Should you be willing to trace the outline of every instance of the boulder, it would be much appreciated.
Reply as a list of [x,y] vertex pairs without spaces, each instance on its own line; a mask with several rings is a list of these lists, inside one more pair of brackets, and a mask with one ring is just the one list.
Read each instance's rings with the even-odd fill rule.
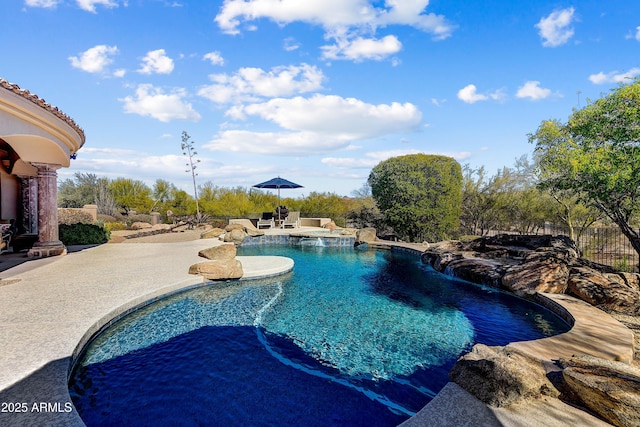
[[468,243],[469,247],[475,248],[475,250],[482,251],[482,247],[488,248],[497,247],[522,248],[531,250],[543,249],[545,252],[550,250],[559,253],[563,253],[567,259],[571,258],[574,259],[579,257],[579,250],[573,241],[566,236],[538,235],[521,235],[501,234],[499,235],[480,238]]
[[585,266],[576,266],[571,268],[567,292],[591,304],[608,312],[614,312],[632,315],[640,315],[640,292],[629,286],[625,283],[610,280],[606,275],[592,268]]
[[229,244],[224,244],[209,248],[199,251],[198,256],[211,260],[231,260],[235,258],[237,251],[235,245]]
[[455,252],[466,250],[465,246],[462,242],[455,240],[450,240],[448,241],[443,241],[429,244],[427,251],[434,253],[438,253]]
[[246,227],[242,230],[250,237],[257,237],[265,235],[265,232],[262,230],[257,229],[253,228]]
[[618,274],[624,281],[627,285],[633,289],[640,291],[640,274],[636,273],[620,272]]
[[357,230],[353,228],[343,228],[339,230],[340,235],[343,236],[354,236],[357,234]]
[[520,296],[532,295],[537,292],[558,293],[564,293],[567,288],[567,284],[569,277],[569,269],[561,253],[559,254],[554,251],[536,251],[526,255],[522,263],[509,267],[502,278],[502,286],[506,289]]
[[144,222],[135,222],[131,224],[130,228],[133,230],[150,229],[153,227],[150,223]]
[[577,395],[585,406],[613,425],[620,426],[640,426],[640,369],[621,362],[610,361],[589,356],[581,356],[559,361],[564,368],[562,375],[567,386]]
[[334,221],[331,221],[329,222],[323,226],[326,229],[332,232],[335,230],[336,230],[337,226]]
[[154,230],[170,230],[172,226],[170,224],[166,224],[160,223],[159,224],[155,224],[151,227],[153,231]]
[[558,397],[560,393],[547,378],[545,369],[540,363],[531,359],[508,347],[491,347],[481,344],[476,344],[470,353],[465,354],[458,360],[449,373],[450,379],[480,400],[492,406],[503,407],[544,396]]
[[227,231],[224,237],[224,241],[227,242],[231,242],[237,245],[241,244],[247,236],[247,233],[242,229],[241,225],[240,228],[236,228],[232,229],[229,231]]
[[359,229],[356,233],[356,243],[366,243],[373,242],[377,240],[376,231],[376,229],[370,227],[368,228]]
[[225,232],[230,232],[234,230],[244,230],[244,226],[242,224],[236,223],[232,223],[234,224],[229,224],[225,226]]
[[225,233],[224,229],[218,228],[213,228],[213,229],[203,232],[200,236],[201,239],[214,238],[218,237]]
[[489,286],[496,288],[500,288],[501,279],[504,272],[503,266],[490,260],[479,258],[466,258],[462,256],[456,258],[452,256],[447,256],[453,254],[443,254],[435,260],[434,268],[442,271],[446,269],[448,273],[455,277],[472,282]]
[[238,279],[243,276],[243,272],[242,265],[239,260],[235,259],[229,260],[217,260],[207,261],[191,265],[189,269],[189,274],[200,275],[209,280],[219,280]]

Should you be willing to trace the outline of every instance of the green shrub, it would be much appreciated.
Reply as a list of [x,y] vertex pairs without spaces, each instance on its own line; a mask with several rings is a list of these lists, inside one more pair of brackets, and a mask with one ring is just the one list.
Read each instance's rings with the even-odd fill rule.
[[73,224],[59,224],[59,239],[66,245],[83,245],[100,244],[105,243],[109,240],[110,232],[104,228],[98,225],[81,223],[77,223]]
[[398,236],[411,242],[420,242],[425,240],[433,242],[448,238],[454,234],[459,226],[462,202],[462,174],[460,164],[452,158],[438,155],[411,154],[384,160],[372,169],[368,179],[372,194],[378,208],[383,215],[386,224],[393,228]]
[[105,222],[103,226],[106,230],[110,232],[113,231],[125,230],[127,229],[127,225],[123,222],[114,221],[112,222]]

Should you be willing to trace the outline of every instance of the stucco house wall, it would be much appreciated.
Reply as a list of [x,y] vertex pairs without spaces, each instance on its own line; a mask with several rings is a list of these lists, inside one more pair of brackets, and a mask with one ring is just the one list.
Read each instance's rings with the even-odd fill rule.
[[58,240],[57,187],[57,169],[64,167],[69,167],[71,159],[84,144],[85,140],[84,132],[73,119],[38,96],[12,83],[0,78],[0,220],[15,220],[20,233],[37,235],[37,240],[29,252],[29,256],[38,257],[57,255],[66,253],[66,247]]

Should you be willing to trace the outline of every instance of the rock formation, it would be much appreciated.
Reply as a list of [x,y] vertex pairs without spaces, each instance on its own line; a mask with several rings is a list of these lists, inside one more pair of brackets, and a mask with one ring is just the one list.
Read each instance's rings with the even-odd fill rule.
[[224,241],[233,243],[236,245],[240,245],[248,235],[241,224],[230,224],[225,227]]
[[200,236],[201,239],[216,238],[217,238],[225,233],[225,230],[224,230],[220,228],[213,228],[211,229],[203,232]]
[[609,267],[592,263],[579,257],[575,244],[566,236],[541,236],[500,235],[489,237],[483,237],[469,242],[449,241],[431,245],[423,254],[422,259],[436,270],[470,281],[503,289],[524,297],[532,295],[537,292],[566,293],[583,300],[609,313],[618,313],[636,316],[640,315],[640,290],[638,285],[640,278],[638,274],[617,272]]
[[236,259],[236,247],[232,244],[224,244],[201,250],[198,255],[209,260],[207,261],[191,265],[189,269],[189,274],[199,275],[203,276],[206,280],[221,280],[238,279],[242,277],[244,273],[241,262]]
[[580,402],[588,408],[616,426],[640,426],[640,369],[620,362],[610,361],[588,356],[580,356],[567,360],[561,360],[560,363],[564,368],[562,375],[566,384],[579,398]]
[[376,232],[376,228],[365,228],[359,229],[356,233],[356,244],[368,243],[373,242],[377,240]]
[[449,373],[451,380],[487,404],[498,407],[502,407],[521,402],[527,399],[538,398],[543,395],[555,397],[560,396],[559,392],[546,377],[546,372],[542,364],[527,357],[508,347],[491,347],[481,344],[476,344],[471,351],[460,358]]
[[209,260],[231,260],[236,257],[237,251],[235,245],[226,244],[212,247],[199,251],[198,255]]
[[206,280],[221,280],[238,279],[242,277],[243,273],[242,265],[239,260],[234,259],[232,260],[223,260],[209,261],[193,264],[189,269],[189,274],[199,275],[203,276]]
[[[640,275],[633,273],[623,273],[606,266],[595,264],[580,258],[575,243],[563,236],[524,236],[501,235],[480,238],[470,242],[449,241],[433,244],[423,252],[422,260],[437,270],[456,277],[509,291],[525,298],[538,292],[567,293],[609,313],[631,319],[638,319],[640,315]],[[640,426],[640,370],[634,366],[585,355],[577,355],[569,360],[561,360],[552,368],[545,366],[510,347],[489,347],[478,343],[471,352],[459,359],[450,372],[450,379],[488,405],[507,406],[543,396],[558,397],[574,405],[585,407],[606,421],[617,426]]]

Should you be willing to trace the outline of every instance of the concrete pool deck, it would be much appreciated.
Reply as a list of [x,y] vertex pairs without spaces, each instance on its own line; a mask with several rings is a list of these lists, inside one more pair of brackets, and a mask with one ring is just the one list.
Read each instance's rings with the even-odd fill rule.
[[[189,265],[203,260],[197,254],[199,250],[221,243],[216,239],[180,241],[169,243],[153,243],[155,236],[150,236],[144,243],[134,239],[123,244],[107,244],[70,253],[66,256],[26,262],[0,273],[0,369],[0,426],[83,426],[82,421],[71,404],[67,386],[67,377],[72,359],[80,344],[102,325],[115,316],[145,301],[202,283],[202,278],[187,274]],[[586,426],[609,425],[586,413],[554,399],[509,409],[488,407],[451,382],[442,392],[415,417],[406,423],[411,426]],[[610,317],[594,309],[580,314],[572,331],[574,344],[583,342],[586,348],[600,348],[624,358],[633,351],[620,336],[621,331],[628,330],[611,322],[611,328],[601,329],[602,321]],[[247,275],[271,275],[292,268],[285,258],[249,259],[240,258]],[[574,352],[580,349],[564,347],[559,340],[553,342],[553,354],[564,351]],[[535,346],[529,351],[543,351]]]

